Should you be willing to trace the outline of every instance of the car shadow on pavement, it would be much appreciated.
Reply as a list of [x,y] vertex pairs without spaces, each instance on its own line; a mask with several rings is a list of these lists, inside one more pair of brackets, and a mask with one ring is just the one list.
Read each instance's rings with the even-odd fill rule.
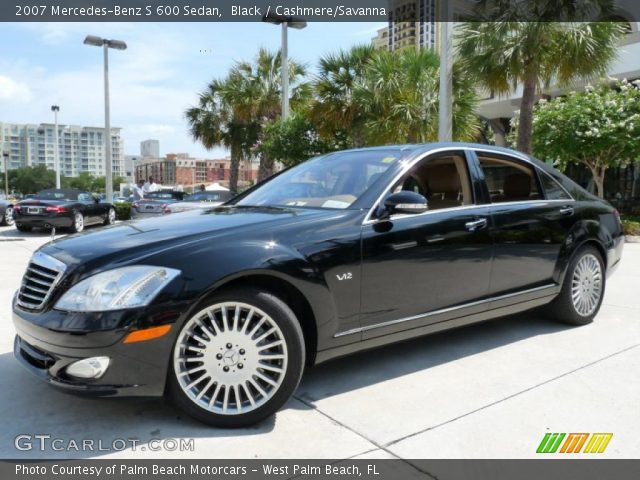
[[[6,228],[0,231],[0,237],[5,238],[19,239],[30,238],[34,238],[51,237],[52,233],[50,229],[35,229],[29,232],[23,232],[19,231],[15,228]],[[56,238],[62,234],[67,234],[68,232],[62,229],[56,229]]]
[[534,310],[437,333],[355,354],[347,357],[335,359],[310,369],[306,372],[296,394],[302,402],[311,405],[316,401],[428,369],[536,336],[551,334],[565,330],[572,327],[547,320],[538,312]]
[[334,360],[307,370],[295,396],[277,415],[251,428],[227,430],[209,427],[190,418],[162,399],[129,398],[115,399],[83,398],[57,391],[32,376],[21,367],[11,353],[0,354],[0,376],[3,380],[3,388],[0,394],[0,409],[5,412],[0,439],[0,458],[95,458],[114,451],[38,450],[19,450],[15,444],[17,436],[43,434],[68,441],[72,439],[79,442],[86,438],[111,446],[115,439],[136,439],[138,451],[144,451],[151,440],[190,438],[222,438],[228,441],[246,436],[259,436],[270,432],[278,426],[278,420],[285,422],[288,415],[298,411],[313,410],[315,401],[420,371],[532,337],[561,331],[569,327],[543,320],[535,313],[526,313],[486,322],[428,336]]

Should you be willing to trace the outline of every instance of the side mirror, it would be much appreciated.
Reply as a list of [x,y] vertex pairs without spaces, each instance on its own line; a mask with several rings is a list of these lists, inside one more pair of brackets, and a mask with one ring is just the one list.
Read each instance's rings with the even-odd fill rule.
[[95,203],[99,203],[101,202],[101,198],[98,196],[94,196],[93,198]]
[[384,200],[384,210],[382,218],[387,218],[393,214],[397,213],[410,214],[415,214],[422,213],[428,210],[428,202],[424,196],[415,192],[409,191],[401,191],[391,195]]

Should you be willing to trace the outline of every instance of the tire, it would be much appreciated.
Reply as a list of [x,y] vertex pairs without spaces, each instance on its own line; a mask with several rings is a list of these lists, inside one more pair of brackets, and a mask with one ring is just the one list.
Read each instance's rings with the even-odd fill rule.
[[107,213],[106,217],[103,223],[104,226],[112,225],[115,223],[116,215],[115,209],[114,208],[110,208]]
[[84,217],[81,213],[77,211],[73,211],[73,222],[69,229],[72,233],[79,233],[83,231],[85,226]]
[[565,278],[560,294],[545,309],[548,315],[558,322],[574,325],[585,325],[591,323],[599,311],[604,297],[606,281],[605,269],[601,254],[593,247],[588,246],[579,250],[570,263]]
[[33,227],[21,225],[20,224],[16,224],[16,227],[18,231],[23,232],[31,232]]
[[168,384],[168,394],[177,406],[191,416],[209,425],[226,428],[237,428],[252,425],[274,414],[288,401],[298,386],[305,364],[305,351],[303,333],[295,315],[287,305],[271,293],[249,288],[248,289],[223,291],[211,298],[198,312],[185,322],[176,338],[170,361]]
[[7,206],[7,207],[4,214],[0,220],[0,225],[12,226],[15,223],[13,217],[13,207],[11,206]]

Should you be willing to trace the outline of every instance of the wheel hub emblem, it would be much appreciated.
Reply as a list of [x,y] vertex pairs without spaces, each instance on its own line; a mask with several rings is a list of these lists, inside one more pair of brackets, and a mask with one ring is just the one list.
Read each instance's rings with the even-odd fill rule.
[[222,362],[223,362],[225,366],[230,366],[228,367],[234,366],[238,363],[239,359],[239,357],[238,353],[234,350],[227,350],[223,355]]

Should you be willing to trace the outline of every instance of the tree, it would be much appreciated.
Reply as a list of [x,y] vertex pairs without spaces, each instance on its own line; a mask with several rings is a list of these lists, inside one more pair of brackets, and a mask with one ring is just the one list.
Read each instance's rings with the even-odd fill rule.
[[[281,82],[281,52],[274,53],[261,48],[253,62],[240,62],[235,65],[233,72],[238,78],[237,87],[229,94],[237,108],[238,118],[245,122],[255,124],[257,128],[258,143],[261,142],[262,129],[269,122],[280,116],[282,87]],[[305,83],[300,81],[306,73],[306,69],[294,60],[289,60],[288,65],[289,84],[291,89],[291,104],[294,110],[300,103],[304,104],[308,100],[309,88]],[[260,157],[260,163],[258,181],[263,180],[274,173],[274,159],[263,152]]]
[[314,156],[346,147],[346,139],[335,139],[331,142],[326,141],[321,138],[311,121],[301,114],[294,114],[286,120],[279,118],[266,124],[263,130],[261,142],[257,149],[259,153],[280,161],[286,166],[292,166]]
[[[238,171],[241,160],[248,158],[252,153],[252,148],[260,142],[260,136],[263,126],[280,115],[281,95],[281,60],[280,53],[274,53],[261,48],[254,62],[237,62],[233,67],[225,79],[212,81],[206,90],[201,93],[198,106],[187,110],[186,115],[193,138],[202,142],[205,147],[209,149],[219,145],[229,149],[231,153],[231,167],[230,190],[237,190]],[[289,79],[292,86],[292,103],[294,107],[308,95],[308,87],[297,82],[305,73],[304,68],[294,61],[289,61]],[[263,154],[261,157],[259,181],[273,174],[273,159]]]
[[9,171],[9,188],[22,194],[31,194],[43,190],[51,188],[55,188],[56,183],[54,171],[49,169],[43,164],[37,164],[39,165],[23,167]]
[[[353,95],[359,99],[360,109],[364,114],[367,144],[410,143],[436,141],[438,136],[439,82],[439,56],[431,50],[410,48],[394,52],[379,50],[372,54],[364,70],[364,81],[355,87]],[[454,69],[454,99],[453,116],[454,138],[459,141],[477,140],[480,132],[480,122],[475,112],[477,104],[475,85],[468,75],[456,65]]]
[[[609,22],[510,21],[509,10],[515,3],[508,0],[494,0],[499,17],[487,22],[468,22],[460,25],[456,34],[456,52],[466,70],[473,74],[486,89],[496,94],[509,94],[521,83],[523,90],[519,116],[519,131],[516,149],[531,154],[533,110],[538,93],[553,81],[564,87],[576,80],[603,76],[616,56],[618,43],[625,30],[624,24]],[[563,10],[567,10],[566,17],[570,19],[575,0],[564,0],[560,2],[530,2],[536,9],[536,18],[540,19],[560,17]],[[592,4],[596,8],[602,0],[585,0],[582,4]]]
[[319,72],[313,80],[312,85],[315,100],[310,110],[311,117],[318,126],[320,133],[326,138],[331,138],[338,132],[343,131],[348,133],[351,137],[353,147],[360,147],[365,145],[365,130],[366,116],[359,93],[363,92],[366,68],[375,52],[374,46],[369,45],[359,45],[347,50],[342,50],[336,54],[329,54],[320,59]]
[[237,191],[239,164],[244,155],[257,140],[257,125],[244,122],[240,119],[231,92],[239,91],[238,82],[242,81],[232,72],[225,80],[213,80],[204,92],[200,94],[198,106],[187,110],[186,115],[192,137],[197,140],[201,141],[205,148],[210,149],[216,146],[222,146],[229,149],[231,154],[230,179],[230,191]]
[[562,170],[570,163],[586,165],[591,170],[599,197],[604,197],[604,185],[605,175],[608,168],[625,165],[640,158],[640,81],[633,84],[624,81],[614,84],[612,89],[609,85],[601,85],[595,88],[589,87],[584,92],[574,93],[549,101],[542,100],[535,109],[533,122],[534,132],[533,150],[536,155],[544,159],[553,160]]

